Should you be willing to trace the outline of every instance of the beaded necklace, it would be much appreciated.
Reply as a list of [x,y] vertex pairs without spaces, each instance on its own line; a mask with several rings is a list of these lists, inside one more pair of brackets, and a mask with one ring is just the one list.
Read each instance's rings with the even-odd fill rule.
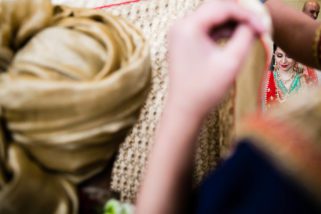
[[287,89],[284,83],[281,79],[278,70],[274,70],[276,71],[273,71],[274,78],[277,86],[277,90],[276,94],[279,101],[280,102],[282,103],[286,101],[287,97],[291,95],[294,92],[298,92],[301,87],[301,84],[300,79],[301,75],[297,73],[290,79],[293,79],[289,89]]

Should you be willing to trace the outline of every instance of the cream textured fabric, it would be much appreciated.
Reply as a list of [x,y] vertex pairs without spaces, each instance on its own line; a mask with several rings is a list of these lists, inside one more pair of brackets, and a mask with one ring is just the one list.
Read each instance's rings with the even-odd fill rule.
[[134,124],[149,89],[150,77],[150,68],[149,49],[141,32],[122,18],[96,10],[78,9],[57,6],[53,7],[49,0],[5,0],[0,2],[0,120],[0,213],[76,213],[78,208],[75,186],[102,170],[115,153],[127,130]]
[[[181,1],[173,0],[148,0],[128,5],[111,8],[106,10],[125,17],[132,21],[138,28],[140,28],[150,43],[152,67],[153,74],[151,91],[137,123],[130,134],[121,146],[118,157],[114,165],[111,187],[116,191],[121,193],[121,199],[127,201],[134,201],[146,163],[149,152],[152,145],[155,129],[162,111],[168,83],[168,64],[166,59],[168,50],[167,45],[167,32],[173,21],[191,11],[195,9],[202,1],[198,0]],[[215,166],[220,155],[220,144],[224,144],[225,135],[228,135],[225,130],[220,130],[219,124],[221,119],[225,121],[226,115],[224,111],[228,109],[223,107],[221,112],[215,111],[211,114],[205,123],[199,137],[199,146],[196,153],[195,178],[199,182],[206,173]],[[231,122],[226,127],[231,131]]]
[[[121,145],[117,159],[114,166],[111,185],[112,189],[121,194],[121,199],[125,201],[134,201],[147,160],[148,153],[152,145],[156,125],[162,112],[168,81],[168,63],[166,59],[168,50],[167,47],[167,33],[170,26],[176,19],[197,8],[204,0],[143,0],[135,3],[113,7],[103,10],[126,18],[143,31],[150,44],[151,59],[152,65],[152,87],[147,100],[137,122],[123,144]],[[253,49],[254,53],[258,47],[259,54],[262,58],[247,63],[246,67],[251,69],[244,77],[245,82],[241,81],[237,87],[240,91],[236,93],[241,94],[248,99],[242,101],[242,108],[239,110],[235,109],[235,103],[240,101],[234,100],[235,94],[235,89],[233,89],[219,108],[211,113],[204,123],[198,139],[198,145],[195,158],[195,183],[199,183],[207,173],[216,166],[224,151],[229,148],[229,143],[234,133],[235,111],[240,119],[246,111],[249,102],[253,111],[256,98],[250,95],[257,96],[257,84],[253,85],[248,83],[246,79],[252,79],[246,76],[258,70],[256,77],[260,78],[260,72],[263,73],[266,57],[262,44],[258,43]],[[114,3],[126,2],[126,0],[121,1],[117,0],[97,0],[93,1],[78,0],[77,3],[66,0],[70,5],[89,7],[97,7]],[[251,94],[243,94],[251,91]],[[246,85],[246,90],[242,89]],[[255,82],[260,81],[256,78]]]

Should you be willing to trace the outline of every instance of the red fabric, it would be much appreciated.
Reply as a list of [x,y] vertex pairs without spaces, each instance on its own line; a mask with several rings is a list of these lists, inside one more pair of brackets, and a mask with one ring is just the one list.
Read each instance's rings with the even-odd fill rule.
[[264,93],[266,93],[264,97],[265,97],[264,104],[267,105],[268,105],[275,102],[277,94],[275,82],[273,73],[272,71],[268,71],[267,79],[268,81],[266,85],[266,87]]
[[308,81],[306,82],[313,84],[311,85],[316,85],[318,84],[318,80],[316,71],[313,69],[308,67],[307,69],[307,73]]

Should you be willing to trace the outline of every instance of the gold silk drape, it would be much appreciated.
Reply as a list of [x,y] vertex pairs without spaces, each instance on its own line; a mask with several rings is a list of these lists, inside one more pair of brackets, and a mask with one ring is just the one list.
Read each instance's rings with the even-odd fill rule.
[[142,34],[124,19],[94,10],[69,8],[61,6],[54,6],[47,0],[0,0],[0,115],[1,119],[0,130],[0,213],[76,213],[78,208],[76,192],[76,185],[102,170],[114,154],[125,133],[136,120],[149,88],[150,76],[150,67],[148,46]]

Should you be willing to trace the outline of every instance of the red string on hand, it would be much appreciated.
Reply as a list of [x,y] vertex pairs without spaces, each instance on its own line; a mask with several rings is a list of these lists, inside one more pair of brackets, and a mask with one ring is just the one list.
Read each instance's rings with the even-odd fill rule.
[[135,2],[139,2],[141,0],[129,0],[127,1],[118,3],[103,5],[104,6],[95,7],[95,9],[101,9],[108,8],[112,7],[117,6],[128,4],[135,3]]

